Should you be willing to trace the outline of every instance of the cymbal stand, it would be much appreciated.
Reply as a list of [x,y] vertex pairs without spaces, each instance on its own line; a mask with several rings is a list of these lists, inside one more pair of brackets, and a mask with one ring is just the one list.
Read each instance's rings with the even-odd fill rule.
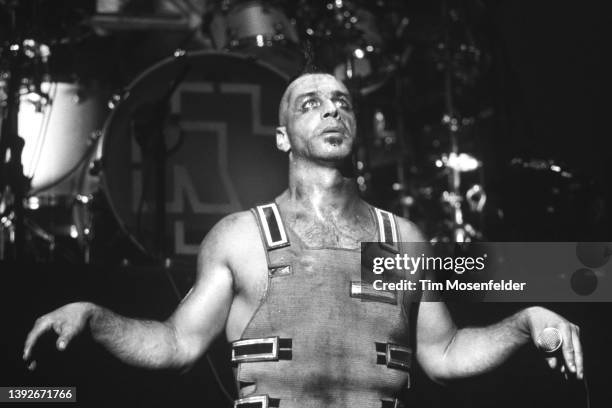
[[2,45],[1,56],[2,65],[7,69],[1,73],[4,84],[4,100],[0,100],[1,125],[0,130],[0,246],[0,259],[23,259],[25,233],[23,200],[29,187],[29,180],[24,176],[21,158],[24,142],[18,135],[18,115],[21,89],[24,76],[24,71],[29,59],[37,56],[32,53],[33,40],[22,40],[16,29],[16,15],[15,6],[10,10],[12,27],[11,32],[16,33],[15,37]]
[[[441,161],[446,169],[448,176],[448,189],[443,192],[442,202],[450,208],[451,218],[450,222],[451,232],[449,238],[455,242],[468,242],[474,239],[482,238],[482,234],[465,221],[464,207],[467,203],[474,211],[481,211],[486,201],[486,193],[480,185],[473,186],[466,192],[465,197],[462,191],[462,172],[474,170],[480,167],[480,162],[461,153],[459,139],[466,120],[461,119],[455,104],[453,91],[454,87],[453,78],[460,67],[455,68],[453,52],[450,37],[450,29],[446,30],[443,42],[438,45],[443,50],[444,70],[444,102],[445,112],[442,118],[442,122],[448,130],[450,153]],[[447,4],[443,4],[443,12],[450,21],[449,26],[456,24],[464,24],[455,10],[449,9]],[[475,161],[472,166],[460,163],[462,159]],[[468,47],[462,44],[461,49],[476,49],[473,43]],[[471,37],[468,32],[467,39]]]

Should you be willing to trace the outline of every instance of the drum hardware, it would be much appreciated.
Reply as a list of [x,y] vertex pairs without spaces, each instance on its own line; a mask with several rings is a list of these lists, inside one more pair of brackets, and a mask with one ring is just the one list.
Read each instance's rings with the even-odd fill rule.
[[[487,203],[487,197],[482,178],[483,164],[469,144],[477,120],[482,118],[480,114],[465,110],[466,105],[466,95],[473,93],[470,87],[477,81],[487,56],[476,44],[474,36],[461,11],[451,8],[448,2],[442,2],[442,23],[425,38],[418,39],[429,51],[422,47],[418,56],[423,54],[434,70],[433,79],[442,86],[439,93],[432,93],[432,98],[424,102],[432,105],[440,103],[442,108],[438,115],[439,122],[430,128],[441,126],[443,130],[440,134],[425,131],[426,126],[422,127],[422,135],[427,138],[424,145],[429,151],[424,162],[419,163],[418,170],[413,171],[408,166],[412,176],[408,185],[400,182],[404,196],[411,199],[401,201],[425,218],[441,220],[434,225],[427,219],[422,227],[437,241],[460,242],[482,239],[483,235],[479,228],[483,220],[482,215]],[[407,32],[409,23],[398,24],[404,36],[412,35]]]
[[324,66],[340,80],[345,81],[350,88],[357,89],[360,94],[368,95],[376,91],[389,81],[397,70],[401,61],[401,56],[407,47],[404,42],[397,48],[393,43],[393,36],[402,29],[394,30],[387,17],[390,14],[398,14],[395,5],[387,5],[380,3],[368,3],[356,1],[333,1],[317,4],[302,0],[297,10],[298,20],[306,37],[316,44],[319,65]]
[[13,211],[6,212],[7,207],[5,203],[6,198],[9,194],[6,190],[2,196],[0,202],[0,206],[5,206],[4,210],[0,214],[0,260],[8,259],[15,254],[9,254],[12,245],[15,243],[15,227],[13,222],[15,215]]
[[512,167],[516,167],[525,169],[529,169],[541,171],[549,171],[553,173],[557,173],[561,177],[569,179],[573,178],[574,176],[572,172],[558,164],[554,160],[550,159],[537,159],[533,158],[529,159],[525,159],[516,157],[510,160],[510,164]]
[[397,136],[395,131],[387,129],[387,125],[385,116],[382,110],[378,109],[374,113],[373,123],[374,121],[374,134],[375,138],[374,143],[376,147],[390,148],[397,143]]
[[50,261],[53,261],[52,256],[54,252],[56,244],[55,236],[49,233],[42,228],[36,223],[32,220],[27,217],[24,221],[26,227],[32,234],[38,238],[42,239],[48,246],[48,250],[51,257]]
[[223,1],[218,5],[212,7],[206,20],[205,29],[209,34],[215,49],[243,53],[260,59],[275,66],[290,76],[298,74],[303,68],[304,59],[300,47],[300,37],[297,30],[296,20],[288,17],[285,11],[275,3],[266,1],[255,0],[246,2]]
[[59,33],[44,20],[44,2],[34,1],[21,6],[15,2],[8,5],[13,36],[2,49],[2,71],[0,75],[0,106],[2,121],[0,156],[4,158],[0,165],[0,198],[3,221],[0,226],[2,259],[9,258],[20,259],[34,251],[33,247],[41,242],[46,246],[46,260],[52,259],[62,236],[70,237],[75,229],[70,213],[75,205],[74,195],[78,189],[77,170],[88,162],[97,145],[99,134],[93,131],[102,124],[95,122],[104,115],[100,107],[101,95],[99,89],[73,81],[63,81],[49,71],[53,45],[74,43],[74,37],[68,36],[64,25]]
[[93,27],[99,34],[103,35],[109,32],[126,31],[147,31],[152,30],[185,32],[199,30],[202,22],[203,8],[192,1],[178,0],[163,0],[154,2],[154,13],[127,14],[124,10],[128,5],[126,1],[118,1],[98,0],[96,6],[96,13],[86,23]]
[[474,171],[478,169],[482,166],[482,162],[471,155],[466,153],[458,153],[452,152],[448,154],[444,154],[438,159],[435,162],[436,167],[440,168],[445,167],[450,169],[453,171],[461,173]]
[[469,205],[472,212],[480,212],[482,211],[487,200],[487,195],[482,186],[478,184],[475,184],[467,190],[466,194],[466,201]]
[[261,1],[249,1],[241,3],[231,4],[231,2],[223,2],[219,10],[214,13],[210,28],[214,43],[217,49],[235,50],[253,45],[260,48],[265,47],[271,47],[279,44],[290,43],[297,44],[299,40],[295,27],[295,20],[290,20],[281,9],[271,4]]
[[4,65],[3,82],[0,87],[4,89],[2,93],[6,97],[1,105],[0,118],[2,118],[0,130],[0,190],[2,194],[1,200],[6,204],[10,202],[9,214],[1,215],[5,221],[0,224],[3,246],[2,253],[3,257],[18,259],[23,257],[25,245],[25,234],[23,200],[29,187],[29,181],[24,175],[21,157],[24,142],[19,135],[19,105],[22,83],[28,78],[40,73],[41,65],[43,70],[50,53],[48,48],[19,32],[17,25],[17,4],[7,4],[12,26],[9,32],[15,35],[6,44],[7,52],[3,52]]

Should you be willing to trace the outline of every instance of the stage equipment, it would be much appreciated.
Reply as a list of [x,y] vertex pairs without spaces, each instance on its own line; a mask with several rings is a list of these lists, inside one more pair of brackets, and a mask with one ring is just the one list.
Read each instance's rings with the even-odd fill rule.
[[100,169],[100,186],[119,226],[135,247],[155,259],[170,257],[194,261],[201,240],[215,223],[225,215],[248,208],[280,193],[288,181],[286,156],[277,151],[275,144],[275,131],[278,103],[287,84],[287,76],[270,65],[247,56],[233,53],[200,51],[189,54],[179,52],[149,68],[112,100],[114,107],[105,125],[101,153],[92,166]]
[[253,56],[272,65],[291,76],[298,74],[303,67],[304,59],[299,47],[300,41],[295,19],[290,19],[280,2],[250,1],[221,1],[210,10],[207,19],[211,21],[207,28],[210,36],[216,49],[238,52]]

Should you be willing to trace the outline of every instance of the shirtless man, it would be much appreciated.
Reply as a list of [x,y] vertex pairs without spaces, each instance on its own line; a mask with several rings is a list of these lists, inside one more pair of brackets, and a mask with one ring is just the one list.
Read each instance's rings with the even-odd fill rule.
[[[555,313],[540,307],[527,308],[496,324],[482,328],[456,328],[443,302],[414,302],[415,299],[360,301],[360,292],[350,285],[360,277],[360,242],[425,241],[412,223],[370,206],[360,198],[354,180],[347,171],[355,140],[356,122],[347,88],[328,74],[306,74],[292,81],[281,100],[276,138],[278,149],[289,154],[289,187],[275,202],[225,217],[207,234],[200,248],[196,282],[170,318],[164,322],[144,321],[123,317],[97,305],[83,302],[68,304],[39,318],[25,340],[24,358],[32,369],[31,350],[41,334],[51,329],[58,334],[57,349],[64,350],[76,335],[88,329],[95,340],[127,364],[151,368],[185,368],[197,361],[222,329],[231,343],[240,397],[237,407],[398,407],[397,394],[409,385],[409,373],[412,355],[434,381],[442,382],[483,373],[499,365],[521,346],[532,343],[546,326],[559,329],[563,339],[562,357],[547,357],[550,367],[582,379],[583,361],[578,327]],[[411,327],[416,327],[416,345],[410,345]],[[414,326],[410,321],[414,304],[418,305]]]

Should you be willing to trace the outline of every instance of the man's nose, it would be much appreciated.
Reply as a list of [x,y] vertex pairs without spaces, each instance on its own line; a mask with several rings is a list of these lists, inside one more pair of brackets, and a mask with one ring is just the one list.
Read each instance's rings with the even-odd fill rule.
[[335,101],[328,100],[325,105],[325,108],[324,108],[322,117],[325,118],[329,118],[329,117],[337,119],[339,117],[339,113],[338,108],[334,102]]

